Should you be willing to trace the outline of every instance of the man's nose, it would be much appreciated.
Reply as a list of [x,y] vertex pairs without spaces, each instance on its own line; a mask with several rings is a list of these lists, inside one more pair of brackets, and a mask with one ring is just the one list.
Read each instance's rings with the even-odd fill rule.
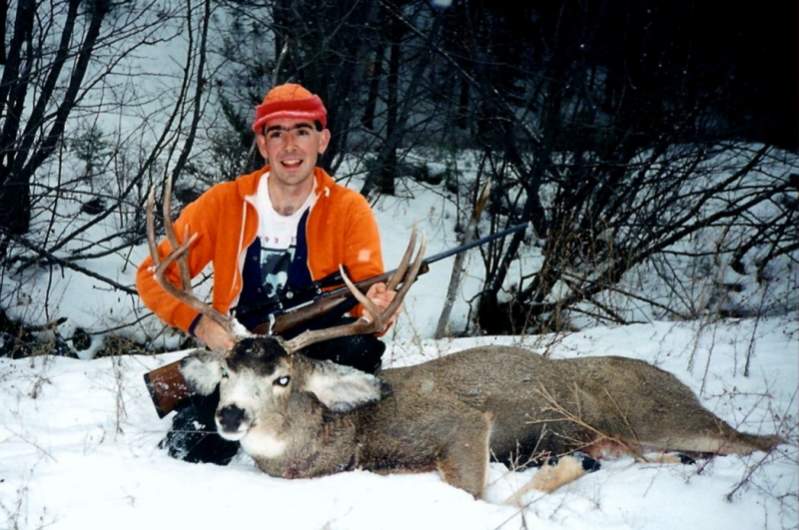
[[288,150],[296,147],[296,137],[294,131],[287,131],[284,136],[284,149]]

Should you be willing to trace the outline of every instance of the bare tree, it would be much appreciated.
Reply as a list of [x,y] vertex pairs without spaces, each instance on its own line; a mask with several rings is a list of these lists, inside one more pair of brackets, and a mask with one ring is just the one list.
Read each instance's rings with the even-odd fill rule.
[[[540,265],[510,280],[510,265],[517,259],[522,240],[519,234],[504,249],[496,246],[485,252],[486,282],[478,304],[478,323],[485,332],[494,333],[561,328],[569,324],[563,317],[567,310],[590,311],[590,317],[624,323],[625,317],[597,296],[612,290],[626,272],[704,230],[739,224],[757,205],[772,201],[790,201],[788,174],[760,176],[772,162],[772,149],[721,140],[726,131],[717,127],[719,97],[703,84],[711,82],[699,76],[692,85],[674,77],[674,70],[688,71],[695,67],[692,51],[658,46],[642,37],[636,58],[598,65],[580,50],[593,46],[599,34],[594,10],[587,8],[574,11],[565,6],[550,14],[560,22],[536,37],[535,45],[551,52],[538,57],[533,53],[525,67],[510,73],[527,81],[522,98],[511,104],[484,101],[482,106],[490,108],[481,119],[492,132],[483,139],[487,156],[493,160],[498,184],[491,211],[493,223],[508,223],[517,218],[530,220],[545,239]],[[640,31],[628,26],[617,29],[628,47]],[[790,249],[790,240],[783,238],[773,248]],[[494,80],[503,75],[480,75],[481,80]],[[493,68],[493,61],[483,60],[482,68]],[[724,243],[724,252],[732,252],[731,243]]]
[[[24,234],[30,226],[30,181],[34,173],[53,153],[64,132],[67,118],[76,104],[103,22],[111,7],[111,3],[101,0],[86,2],[75,0],[53,4],[28,0],[22,0],[17,6],[14,21],[14,30],[9,46],[6,63],[0,83],[0,114],[5,117],[0,139],[0,230],[16,235]],[[55,36],[41,31],[55,31],[60,26],[57,45],[53,48]],[[57,90],[58,82],[66,75],[66,91]],[[50,22],[40,26],[39,18],[43,18]],[[28,104],[29,96],[33,96],[33,104]]]
[[[457,173],[446,184],[458,203],[460,231],[472,212],[459,207],[488,179],[494,184],[484,210],[463,233],[468,238],[528,220],[535,229],[537,260],[525,269],[517,264],[528,243],[520,233],[482,249],[486,281],[471,305],[478,330],[499,333],[567,327],[576,314],[621,323],[631,317],[607,297],[614,292],[647,304],[672,317],[690,316],[711,306],[725,315],[739,312],[727,295],[737,287],[717,274],[702,273],[709,292],[697,296],[686,282],[689,267],[729,268],[766,286],[777,264],[796,257],[796,173],[790,161],[774,164],[779,153],[763,144],[746,143],[761,138],[737,109],[761,93],[752,61],[725,55],[692,21],[714,15],[713,9],[687,2],[620,4],[614,2],[500,5],[463,1],[442,9],[425,0],[363,2],[264,0],[191,0],[163,5],[155,1],[114,3],[103,0],[22,0],[0,4],[3,70],[0,93],[0,274],[23,275],[32,265],[69,268],[81,274],[98,274],[82,261],[126,253],[144,237],[142,206],[147,186],[172,174],[177,200],[190,200],[195,189],[236,175],[262,162],[252,154],[251,110],[275,82],[299,82],[321,95],[327,105],[333,135],[321,164],[335,174],[347,155],[368,196],[403,191],[401,178],[423,176],[430,161],[455,160],[464,148],[478,153],[479,171]],[[160,91],[144,93],[136,82],[146,74],[149,45],[182,38],[180,70],[161,75]],[[671,291],[666,302],[619,283],[638,267],[651,267]],[[131,286],[100,275],[97,279],[120,291],[132,293]],[[111,222],[118,232],[98,237],[96,228]],[[439,334],[449,327],[448,312],[439,319]],[[448,299],[458,298],[456,273]],[[737,20],[725,20],[735,33]]]
[[[2,274],[22,278],[30,265],[72,269],[123,293],[136,295],[132,286],[86,267],[83,262],[113,254],[129,257],[131,246],[144,239],[143,205],[146,186],[171,174],[176,182],[185,169],[205,107],[208,71],[206,56],[212,6],[211,0],[190,0],[162,10],[157,2],[117,4],[101,2],[21,2],[10,14],[16,21],[8,58],[16,64],[5,69],[0,102],[6,119],[2,126],[2,172],[0,182],[1,220],[0,234],[3,244]],[[185,42],[183,68],[171,79],[145,58],[151,46],[180,38]],[[99,223],[117,225],[117,230],[98,239]],[[0,304],[5,306],[13,291],[0,285]],[[151,75],[159,78],[159,84],[142,84],[141,79]]]

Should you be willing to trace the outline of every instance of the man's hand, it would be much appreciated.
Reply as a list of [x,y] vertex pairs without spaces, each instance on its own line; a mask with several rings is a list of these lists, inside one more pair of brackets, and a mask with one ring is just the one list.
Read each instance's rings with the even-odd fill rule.
[[222,326],[213,320],[202,315],[194,329],[194,336],[209,348],[215,351],[223,353],[232,349],[235,344],[233,336]]
[[[380,282],[372,285],[366,293],[366,297],[375,304],[376,307],[381,311],[385,310],[396,296],[396,291],[387,289],[385,283]],[[391,326],[395,322],[398,315],[402,308],[401,304],[394,313],[388,319],[385,327],[380,333],[385,333]],[[371,316],[368,312],[364,314],[367,319],[371,320]]]

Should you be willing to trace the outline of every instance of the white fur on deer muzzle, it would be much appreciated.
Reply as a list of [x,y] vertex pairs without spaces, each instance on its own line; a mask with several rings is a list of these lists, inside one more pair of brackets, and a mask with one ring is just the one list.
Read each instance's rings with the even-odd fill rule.
[[[220,382],[220,401],[217,408],[216,418],[217,430],[222,437],[228,440],[237,441],[244,437],[253,425],[253,421],[256,417],[260,406],[259,399],[262,393],[261,387],[264,383],[264,379],[251,370],[245,369]],[[228,422],[221,421],[220,415],[227,409],[238,409],[241,413],[235,425]]]

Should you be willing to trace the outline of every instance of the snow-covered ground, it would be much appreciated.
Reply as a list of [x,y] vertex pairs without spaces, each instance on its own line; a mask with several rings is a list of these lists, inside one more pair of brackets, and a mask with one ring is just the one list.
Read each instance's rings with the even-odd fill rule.
[[[464,529],[521,528],[672,529],[676,528],[731,529],[785,529],[799,526],[796,413],[799,329],[796,316],[708,323],[655,322],[651,324],[595,328],[571,335],[462,339],[435,342],[393,341],[386,357],[391,365],[411,364],[475,344],[516,342],[557,357],[619,354],[645,359],[673,372],[696,391],[705,386],[700,400],[736,428],[756,433],[782,432],[790,441],[771,454],[723,457],[692,465],[639,464],[628,458],[604,462],[601,469],[551,494],[527,494],[523,509],[501,503],[535,472],[510,473],[502,464],[491,464],[490,484],[482,501],[444,483],[436,473],[380,475],[360,470],[315,479],[287,480],[261,474],[247,456],[240,454],[231,465],[191,464],[173,460],[155,446],[169,427],[169,418],[158,420],[141,379],[143,373],[180,356],[179,352],[152,357],[133,356],[87,360],[47,357],[18,360],[0,359],[0,496],[0,528],[52,528],[56,529],[117,528],[205,528],[238,527],[360,529],[455,528]],[[743,377],[742,370],[747,354],[752,358],[751,377]],[[686,369],[694,355],[693,372]]]

